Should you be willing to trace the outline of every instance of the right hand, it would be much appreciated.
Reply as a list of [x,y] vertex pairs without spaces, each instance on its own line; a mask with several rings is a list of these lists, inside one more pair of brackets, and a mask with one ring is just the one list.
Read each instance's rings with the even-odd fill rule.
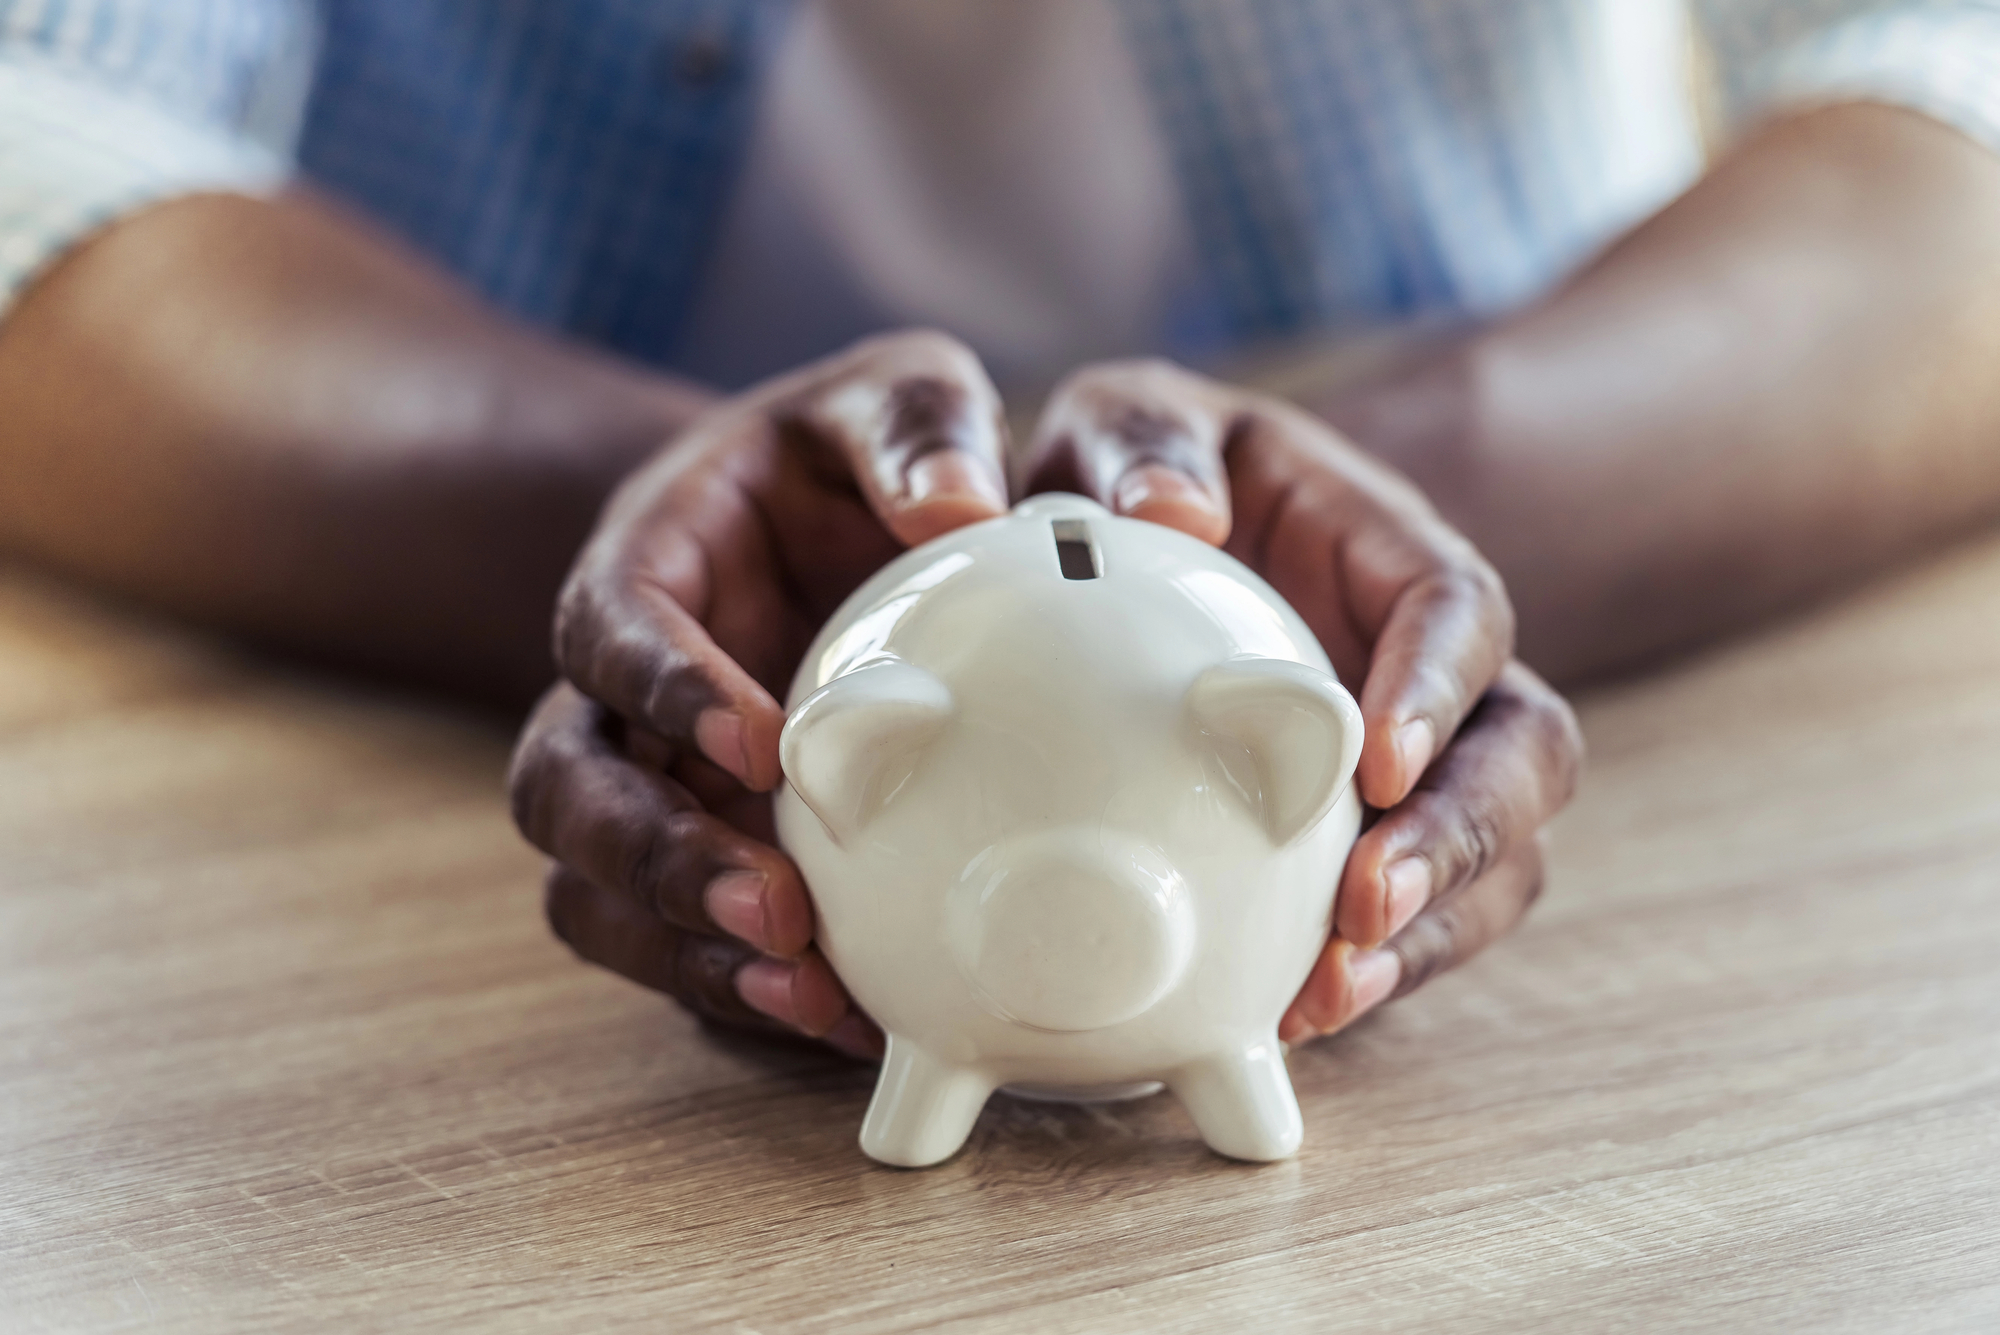
[[515,819],[528,839],[555,859],[546,894],[553,929],[583,957],[672,996],[705,1018],[819,1037],[856,1056],[879,1056],[881,1039],[813,946],[814,910],[796,866],[775,847],[770,792],[781,780],[777,741],[786,716],[779,702],[808,644],[846,595],[904,548],[1006,510],[1001,400],[973,353],[942,334],[915,332],[877,337],[727,401],[700,418],[621,487],[577,561],[557,605],[555,649],[563,680],[540,701],[520,740],[509,777]]
[[1224,547],[1267,579],[1313,629],[1344,682],[1351,683],[1367,725],[1354,785],[1365,804],[1382,813],[1355,841],[1340,876],[1331,937],[1277,1032],[1288,1043],[1339,1030],[1368,1009],[1470,959],[1520,921],[1542,886],[1541,830],[1573,793],[1583,746],[1573,713],[1557,694],[1513,657],[1514,611],[1497,573],[1412,485],[1298,406],[1158,361],[1125,361],[1084,368],[1051,397],[1027,462],[1030,487],[1067,486]]

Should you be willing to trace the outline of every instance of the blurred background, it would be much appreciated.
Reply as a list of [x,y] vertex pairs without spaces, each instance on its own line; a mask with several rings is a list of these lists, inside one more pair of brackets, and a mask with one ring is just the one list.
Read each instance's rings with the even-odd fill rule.
[[[1941,0],[0,0],[0,1088],[0,1325],[10,1329],[600,1328],[1113,1330],[1310,1329],[1997,1328],[2000,916],[2000,4]],[[546,863],[511,828],[501,781],[522,716],[558,677],[550,630],[559,589],[591,536],[724,593],[680,609],[776,699],[819,620],[900,544],[891,528],[939,455],[992,505],[1040,484],[1185,502],[1320,621],[1365,642],[1340,533],[1285,570],[1245,498],[1276,493],[1327,526],[1369,478],[1403,519],[1464,557],[1432,509],[1505,577],[1520,659],[1576,699],[1593,765],[1573,808],[1515,841],[1548,852],[1548,894],[1515,934],[1486,921],[1449,975],[1288,1058],[1310,1132],[1300,1160],[1256,1173],[1211,1161],[1167,1100],[1083,1112],[995,1101],[963,1157],[923,1178],[870,1171],[851,1144],[874,1070],[826,1047],[734,1036],[574,958],[543,921]],[[957,379],[917,450],[830,456],[788,410],[806,385],[874,391],[853,341],[917,326]],[[1123,427],[1129,470],[1037,471],[1073,429],[1042,411],[1064,380],[1160,357],[1190,369]],[[580,749],[730,818],[762,800],[712,764],[699,795],[666,787],[668,743],[581,697]],[[619,486],[702,461],[700,500],[655,527],[601,519]],[[1285,488],[1246,471],[1243,422],[1301,422]],[[699,968],[635,948],[598,962],[687,991]],[[1523,753],[1515,792],[1561,765]]]

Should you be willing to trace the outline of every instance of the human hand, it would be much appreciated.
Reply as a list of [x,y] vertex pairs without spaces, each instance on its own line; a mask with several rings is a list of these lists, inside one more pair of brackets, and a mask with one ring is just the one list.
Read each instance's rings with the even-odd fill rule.
[[1464,961],[1515,925],[1542,884],[1541,827],[1569,800],[1581,764],[1581,736],[1567,703],[1512,657],[1514,615],[1498,575],[1407,481],[1298,407],[1160,362],[1119,362],[1078,371],[1051,396],[1025,461],[1026,491],[1065,489],[1092,496],[1118,512],[1172,526],[1222,546],[1264,576],[1303,615],[1346,682],[1355,684],[1367,731],[1356,779],[1362,800],[1382,813],[1358,839],[1341,874],[1330,940],[1279,1028],[1291,1043],[1339,1029],[1369,1009]]
[[547,909],[554,930],[583,957],[671,995],[705,1018],[819,1037],[852,1055],[879,1056],[881,1039],[812,944],[814,911],[796,866],[776,848],[769,792],[781,779],[777,741],[786,716],[779,702],[806,647],[842,599],[902,549],[1006,509],[1000,399],[974,355],[946,336],[915,331],[873,339],[727,401],[701,417],[620,488],[575,565],[559,601],[554,645],[563,680],[539,704],[518,745],[509,780],[516,822],[528,839],[557,860],[547,883]]

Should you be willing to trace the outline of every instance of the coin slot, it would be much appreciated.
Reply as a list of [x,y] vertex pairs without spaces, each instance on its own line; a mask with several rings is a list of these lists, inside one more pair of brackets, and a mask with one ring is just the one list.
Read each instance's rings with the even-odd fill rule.
[[1065,579],[1086,580],[1098,578],[1103,574],[1098,551],[1091,537],[1087,522],[1080,520],[1054,520],[1052,527],[1061,572]]

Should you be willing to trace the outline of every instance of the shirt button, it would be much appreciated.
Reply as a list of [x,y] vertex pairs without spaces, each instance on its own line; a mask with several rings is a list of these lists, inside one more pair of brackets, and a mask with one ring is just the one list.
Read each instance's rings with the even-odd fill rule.
[[717,31],[705,30],[692,33],[672,45],[666,54],[665,71],[673,83],[692,91],[708,91],[723,82],[734,71],[734,54],[726,38]]

